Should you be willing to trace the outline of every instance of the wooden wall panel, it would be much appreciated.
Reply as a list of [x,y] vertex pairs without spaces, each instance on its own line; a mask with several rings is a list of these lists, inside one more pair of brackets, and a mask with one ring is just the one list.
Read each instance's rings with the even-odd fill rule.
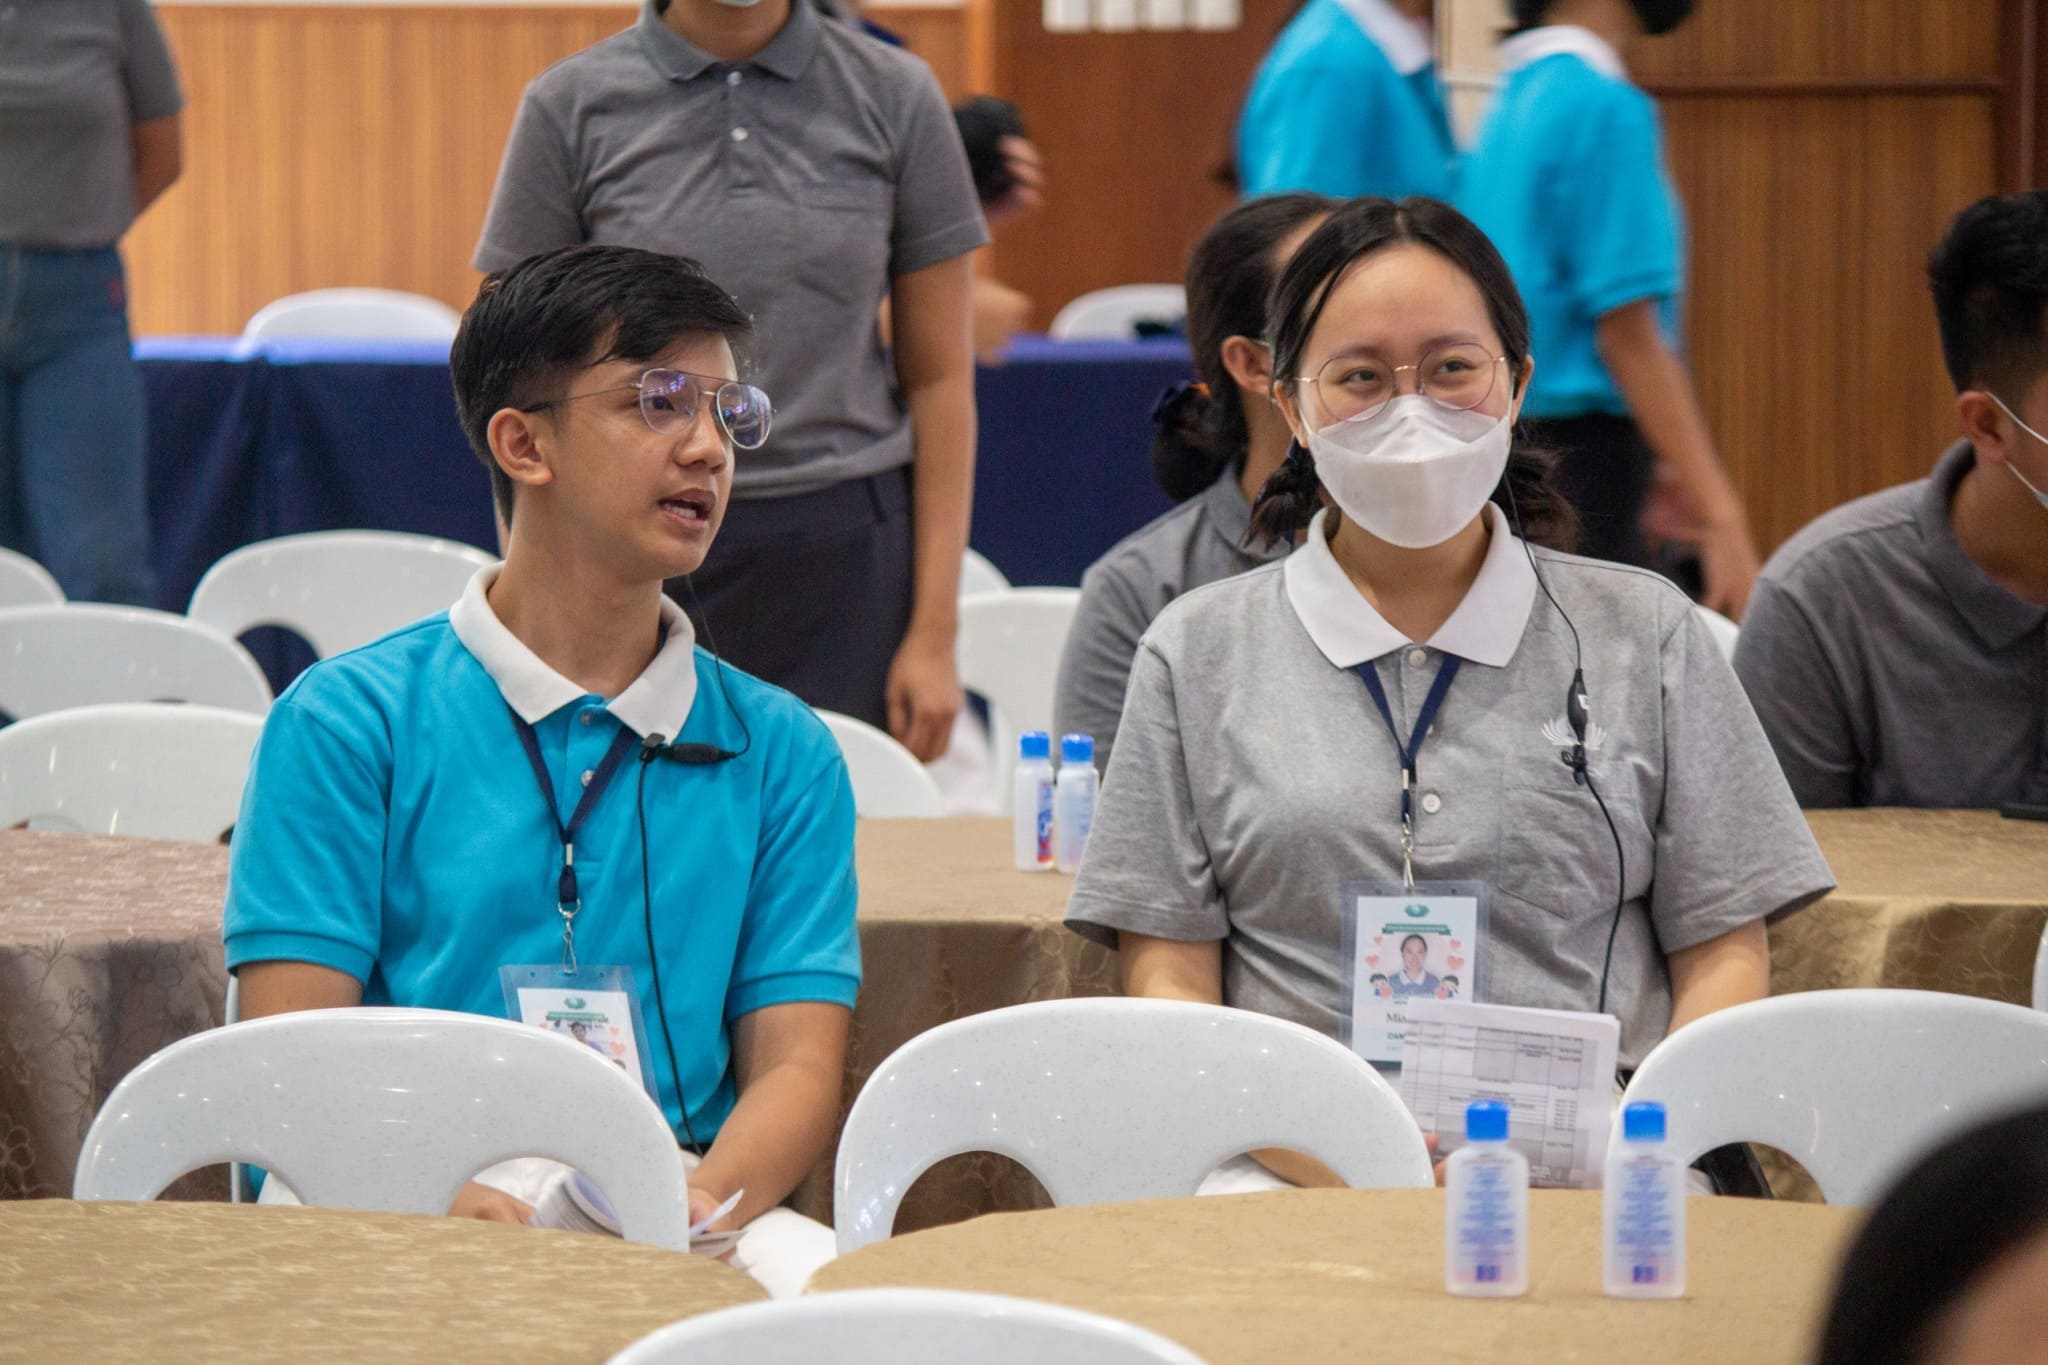
[[1953,392],[1943,371],[1923,269],[1928,252],[1955,211],[2002,186],[2015,107],[2004,52],[2019,7],[2008,0],[1956,0],[1937,6],[1902,0],[1844,6],[1785,5],[1765,0],[1718,0],[1676,35],[1646,44],[1631,60],[1635,74],[1660,100],[1689,221],[1691,281],[1685,340],[1710,422],[1766,553],[1817,514],[1863,493],[1921,476],[1954,434]]
[[1120,283],[1180,280],[1192,242],[1234,199],[1213,175],[1230,153],[1235,120],[1257,63],[1298,0],[1244,0],[1244,23],[1232,32],[1047,33],[1040,22],[1041,0],[989,0],[993,91],[1016,102],[1047,159],[1050,185],[1046,210],[1000,232],[994,252],[995,273],[1033,298],[1041,327],[1061,304],[1088,290]]
[[[420,292],[460,307],[472,296],[477,276],[468,266],[520,92],[544,67],[631,24],[635,7],[620,7],[170,6],[159,9],[187,89],[185,176],[133,231],[127,243],[135,326],[142,333],[234,333],[259,306],[285,293],[336,285],[372,285]],[[876,20],[906,35],[952,93],[965,87],[962,11],[876,7]]]

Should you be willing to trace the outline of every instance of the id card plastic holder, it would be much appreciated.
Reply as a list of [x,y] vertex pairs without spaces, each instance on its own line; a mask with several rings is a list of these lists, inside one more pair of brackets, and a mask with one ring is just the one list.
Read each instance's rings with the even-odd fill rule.
[[1346,881],[1339,890],[1347,1006],[1340,1019],[1340,1038],[1362,1057],[1386,1070],[1398,1070],[1402,1054],[1406,1001],[1417,998],[1486,1001],[1490,888],[1485,882],[1386,882]]
[[557,964],[518,964],[501,966],[500,973],[508,1018],[549,1030],[588,1047],[640,1083],[650,1096],[657,1096],[647,1034],[632,970],[626,967],[580,964],[573,969]]

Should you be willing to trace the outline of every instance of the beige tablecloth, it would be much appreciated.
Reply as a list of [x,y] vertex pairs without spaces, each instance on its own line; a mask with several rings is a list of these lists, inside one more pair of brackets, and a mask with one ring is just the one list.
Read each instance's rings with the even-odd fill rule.
[[1598,1194],[1536,1190],[1531,1197],[1531,1293],[1515,1300],[1457,1300],[1443,1290],[1443,1198],[1437,1190],[1314,1191],[1116,1204],[1001,1215],[879,1242],[828,1264],[812,1279],[812,1292],[891,1286],[919,1286],[1004,1293],[1100,1312],[1160,1332],[1216,1365],[1416,1360],[1477,1365],[1666,1360],[1696,1365],[1769,1365],[1804,1361],[1828,1294],[1834,1265],[1859,1215],[1853,1210],[1749,1200],[1690,1200],[1688,1293],[1680,1301],[1611,1301],[1600,1293]]
[[[0,831],[0,1198],[68,1196],[75,1157],[91,1118],[114,1084],[152,1050],[219,1021],[224,985],[217,932],[227,853],[218,846]],[[1989,813],[1872,811],[1815,813],[1812,822],[1842,889],[1773,931],[1775,991],[1861,985],[1939,988],[2014,1001],[2028,997],[2033,956],[2048,914],[2048,824],[2003,821]],[[1060,927],[1069,879],[1010,871],[1006,821],[862,821],[858,835],[864,980],[846,1086],[848,1102],[882,1058],[916,1034],[945,1020],[1012,1003],[1114,990],[1114,957]],[[949,1162],[913,1189],[899,1226],[910,1229],[995,1208],[1032,1207],[1036,1185],[999,1157],[975,1156]],[[829,1161],[799,1189],[798,1208],[829,1218]],[[214,1195],[218,1182],[188,1180],[177,1193]]]
[[615,1241],[464,1220],[308,1209],[188,1204],[93,1204],[35,1201],[0,1204],[0,1361],[391,1361],[598,1362],[665,1323],[766,1297],[746,1275],[710,1259]]

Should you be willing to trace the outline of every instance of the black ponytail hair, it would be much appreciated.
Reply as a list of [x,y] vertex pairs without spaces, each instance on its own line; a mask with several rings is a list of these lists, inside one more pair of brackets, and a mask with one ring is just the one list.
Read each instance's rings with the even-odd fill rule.
[[[1335,286],[1355,263],[1390,246],[1412,242],[1438,252],[1470,278],[1482,294],[1514,382],[1518,380],[1530,352],[1528,315],[1503,258],[1483,232],[1461,213],[1438,200],[1416,197],[1395,202],[1384,198],[1359,198],[1345,203],[1301,245],[1277,282],[1269,310],[1268,340],[1276,377],[1299,375],[1304,348]],[[1517,442],[1511,451],[1504,476],[1490,499],[1517,521],[1522,535],[1533,544],[1570,552],[1576,544],[1577,521],[1573,511],[1551,480],[1552,457]],[[1256,499],[1250,533],[1271,544],[1290,539],[1306,527],[1320,505],[1321,486],[1310,454],[1297,442]]]
[[1154,482],[1177,503],[1198,494],[1244,460],[1249,436],[1242,394],[1221,359],[1222,344],[1233,335],[1262,338],[1267,330],[1266,306],[1282,264],[1273,258],[1276,246],[1305,223],[1332,210],[1337,202],[1316,194],[1292,193],[1254,199],[1234,208],[1208,230],[1192,252],[1186,274],[1188,336],[1201,382],[1170,391],[1153,411],[1156,429],[1150,454]]

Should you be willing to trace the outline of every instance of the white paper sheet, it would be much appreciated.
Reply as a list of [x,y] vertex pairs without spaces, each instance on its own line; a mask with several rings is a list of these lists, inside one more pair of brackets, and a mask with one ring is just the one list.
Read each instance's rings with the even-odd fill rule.
[[1424,1131],[1437,1133],[1441,1156],[1463,1145],[1465,1107],[1474,1100],[1497,1099],[1510,1104],[1510,1142],[1529,1159],[1532,1185],[1596,1188],[1600,1181],[1613,1111],[1619,1024],[1613,1016],[1459,1002],[1416,999],[1409,1003],[1398,1091]]

